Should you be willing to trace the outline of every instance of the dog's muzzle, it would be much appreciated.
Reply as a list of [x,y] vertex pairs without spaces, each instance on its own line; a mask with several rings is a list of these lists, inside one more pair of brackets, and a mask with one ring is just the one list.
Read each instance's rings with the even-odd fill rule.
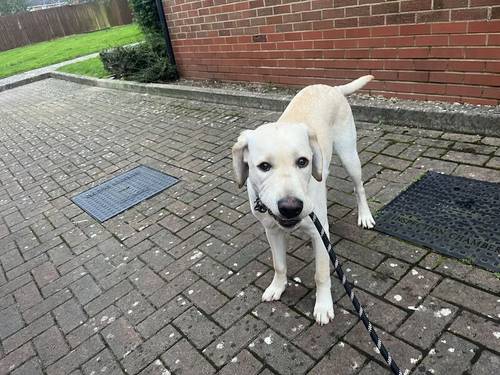
[[[266,212],[282,226],[286,228],[291,228],[295,226],[299,223],[300,223],[301,219],[297,218],[284,218],[276,216],[260,199],[261,198],[257,197],[254,203],[254,209],[259,212],[263,213],[267,213]],[[302,210],[302,207],[300,207],[300,211],[298,213],[299,215]],[[302,204],[301,200],[300,203]]]

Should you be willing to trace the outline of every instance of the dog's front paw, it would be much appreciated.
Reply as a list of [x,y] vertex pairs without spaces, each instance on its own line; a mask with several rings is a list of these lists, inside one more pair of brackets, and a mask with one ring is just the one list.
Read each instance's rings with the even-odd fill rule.
[[335,315],[333,308],[333,303],[330,291],[328,290],[327,292],[317,293],[317,297],[315,305],[313,314],[315,319],[318,324],[323,325],[328,323],[333,320]]
[[286,281],[284,282],[275,279],[274,278],[272,282],[264,292],[262,296],[262,301],[267,302],[268,302],[280,299],[281,295],[284,291],[286,286]]
[[369,211],[366,213],[359,213],[358,218],[358,226],[369,229],[373,228],[375,224],[375,220],[373,219],[372,215]]

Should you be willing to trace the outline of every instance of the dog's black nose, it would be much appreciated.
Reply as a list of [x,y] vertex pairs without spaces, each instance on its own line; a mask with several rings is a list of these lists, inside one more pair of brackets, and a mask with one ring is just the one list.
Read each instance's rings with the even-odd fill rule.
[[289,197],[278,200],[278,209],[282,216],[288,219],[292,219],[298,216],[301,212],[303,208],[303,202],[296,198],[292,197]]

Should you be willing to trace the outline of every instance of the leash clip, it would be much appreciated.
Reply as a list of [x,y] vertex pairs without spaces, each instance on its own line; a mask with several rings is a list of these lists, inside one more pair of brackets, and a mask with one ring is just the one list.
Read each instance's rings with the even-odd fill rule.
[[262,203],[259,197],[257,197],[256,201],[255,199],[254,209],[259,212],[264,213],[268,211],[267,207]]

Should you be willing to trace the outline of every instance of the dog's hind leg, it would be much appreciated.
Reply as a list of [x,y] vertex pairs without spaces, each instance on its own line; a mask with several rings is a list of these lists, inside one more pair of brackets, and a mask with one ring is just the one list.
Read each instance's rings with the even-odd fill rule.
[[262,301],[268,301],[279,300],[286,286],[287,278],[286,252],[287,248],[287,240],[284,232],[278,229],[270,229],[266,228],[266,235],[271,248],[273,259],[273,264],[275,272],[272,282],[264,292],[262,296]]
[[343,128],[344,130],[341,134],[337,134],[334,140],[334,148],[343,165],[350,177],[354,185],[354,189],[357,198],[358,212],[358,225],[367,228],[373,228],[375,222],[370,211],[367,200],[364,187],[363,186],[361,165],[356,146],[356,133],[354,125],[354,121],[351,117],[349,125]]

